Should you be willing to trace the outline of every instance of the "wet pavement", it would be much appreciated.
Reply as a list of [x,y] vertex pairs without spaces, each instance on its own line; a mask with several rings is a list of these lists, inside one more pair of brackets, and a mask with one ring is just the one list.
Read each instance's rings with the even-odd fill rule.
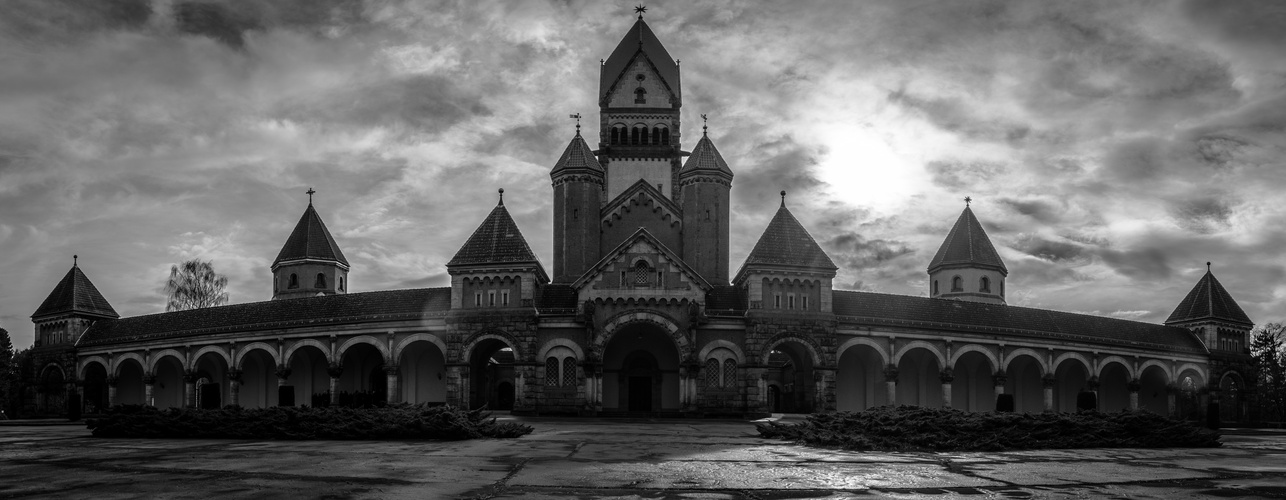
[[533,425],[536,432],[518,439],[433,442],[193,440],[93,439],[82,425],[0,425],[0,497],[115,498],[147,497],[194,498],[490,498],[757,499],[913,497],[1030,498],[1143,498],[1286,497],[1286,431],[1230,431],[1224,436],[1224,447],[1211,449],[1106,449],[976,453],[924,453],[854,452],[811,448],[758,438],[752,422],[725,420],[641,420],[524,418],[500,417]]

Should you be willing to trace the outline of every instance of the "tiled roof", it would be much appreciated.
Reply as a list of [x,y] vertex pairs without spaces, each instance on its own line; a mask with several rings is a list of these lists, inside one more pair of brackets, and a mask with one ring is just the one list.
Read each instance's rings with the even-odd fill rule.
[[120,317],[112,307],[80,269],[75,264],[31,316],[35,318],[72,312],[96,316],[114,318]]
[[682,173],[701,171],[717,171],[725,173],[731,176],[732,172],[728,165],[707,135],[703,135],[680,171]]
[[119,319],[98,321],[88,329],[78,342],[78,346],[92,346],[136,341],[186,337],[227,332],[239,332],[319,325],[352,323],[382,319],[415,318],[427,313],[448,311],[450,307],[451,288],[429,288],[340,294],[240,304],[163,313]]
[[1171,314],[1165,323],[1169,324],[1204,319],[1214,319],[1249,325],[1254,324],[1217,279],[1208,271]]
[[962,265],[995,268],[1007,274],[1007,269],[971,209],[967,206],[963,211],[928,267],[929,272],[933,272],[937,267],[947,265]]
[[486,264],[531,263],[542,269],[536,257],[505,207],[501,201],[493,210],[448,263],[447,267],[456,266]]
[[833,311],[836,315],[852,317],[851,321],[895,326],[933,328],[984,333],[1011,333],[1036,337],[1083,341],[1178,352],[1207,353],[1201,341],[1186,329],[1119,319],[1006,305],[866,292],[833,291]]
[[279,262],[301,259],[310,259],[339,262],[347,266],[349,264],[314,208],[310,203],[273,263],[274,268]]
[[759,264],[768,265],[782,265],[832,271],[838,269],[835,265],[806,230],[786,207],[783,201],[781,206],[750,253],[742,267],[742,271],[753,265]]
[[655,67],[664,82],[677,98],[681,97],[678,65],[645,22],[640,18],[619,43],[612,53],[605,61],[601,70],[600,90],[599,94],[600,98],[607,95],[609,90],[633,60],[637,52],[642,51]]
[[718,286],[713,286],[706,296],[706,306],[709,310],[732,311],[744,311],[746,308],[746,291],[742,288],[736,286],[720,285]]
[[579,306],[578,301],[578,295],[575,289],[569,285],[558,285],[550,284],[539,287],[536,307],[539,312],[550,312],[565,313],[569,310],[573,311]]
[[594,156],[593,151],[578,132],[569,144],[551,171],[551,177],[566,170],[586,170],[601,173],[605,171]]

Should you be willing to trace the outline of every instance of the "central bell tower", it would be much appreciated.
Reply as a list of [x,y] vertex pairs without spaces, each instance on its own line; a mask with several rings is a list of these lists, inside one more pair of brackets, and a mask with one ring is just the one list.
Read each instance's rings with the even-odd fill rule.
[[677,173],[681,166],[680,133],[681,86],[679,65],[669,54],[643,19],[641,12],[637,21],[601,66],[599,101],[600,113],[599,162],[606,171],[606,200],[611,200],[641,179],[655,187],[666,197],[676,201]]

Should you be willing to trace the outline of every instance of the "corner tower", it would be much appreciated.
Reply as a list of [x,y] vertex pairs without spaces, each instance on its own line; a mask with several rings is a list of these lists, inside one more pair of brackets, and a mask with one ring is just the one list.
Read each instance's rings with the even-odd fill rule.
[[603,202],[604,170],[583,138],[577,124],[577,132],[550,173],[554,191],[554,242],[553,283],[570,283],[576,280],[598,260],[601,233],[599,225],[600,213]]
[[682,245],[683,259],[712,284],[725,285],[729,282],[730,191],[733,173],[705,132],[678,175],[684,218]]
[[680,167],[680,119],[681,99],[679,67],[639,14],[637,21],[601,66],[599,101],[600,117],[599,160],[606,173],[606,199],[611,200],[641,179],[673,200],[678,181],[676,174]]
[[1213,354],[1236,355],[1244,356],[1249,354],[1250,332],[1255,325],[1213,274],[1207,261],[1207,272],[1184,298],[1164,323],[1165,325],[1186,328],[1194,332]]
[[1007,276],[1007,269],[968,204],[971,199],[965,198],[966,206],[929,265],[927,271],[929,275],[930,297],[1000,304],[1005,304],[1005,280]]
[[347,293],[349,264],[313,206],[312,195],[315,191],[309,189],[309,205],[271,266],[273,274],[273,300],[282,299]]
[[33,314],[31,318],[35,326],[36,336],[35,347],[72,346],[86,329],[95,322],[102,319],[115,319],[119,316],[108,302],[78,266],[78,257],[74,256],[73,266]]

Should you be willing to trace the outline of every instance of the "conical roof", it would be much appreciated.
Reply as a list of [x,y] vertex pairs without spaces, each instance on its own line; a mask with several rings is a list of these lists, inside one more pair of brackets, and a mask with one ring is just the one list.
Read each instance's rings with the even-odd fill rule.
[[273,263],[274,267],[281,262],[286,261],[305,259],[332,261],[348,266],[349,264],[310,201],[310,203]]
[[571,141],[551,171],[551,177],[566,171],[586,170],[601,173],[605,171],[594,155],[592,150],[582,137],[579,132]]
[[1195,286],[1166,320],[1164,324],[1187,322],[1195,320],[1210,319],[1220,320],[1248,325],[1254,324],[1212,273],[1208,270]]
[[990,241],[981,225],[969,207],[967,205],[929,265],[928,271],[932,272],[940,266],[960,266],[990,268],[995,269],[1007,275],[1007,270],[997,251]]
[[537,259],[514,221],[501,201],[493,210],[448,263],[447,267],[469,265],[507,263],[533,263],[540,267]]
[[605,96],[609,90],[633,60],[635,55],[641,51],[653,65],[664,82],[674,94],[676,99],[681,97],[680,90],[679,67],[644,21],[640,18],[623,38],[603,65],[601,72],[600,89],[600,97]]
[[742,266],[743,269],[756,264],[793,266],[830,270],[838,269],[807,231],[786,207],[783,199],[783,203],[765,230]]
[[120,317],[112,307],[77,265],[73,266],[31,317],[36,318],[66,313],[79,313],[88,315],[112,318]]
[[680,171],[681,175],[685,173],[703,171],[716,171],[725,173],[731,176],[732,172],[727,163],[723,158],[708,136],[703,134],[702,137],[694,148],[691,154]]

